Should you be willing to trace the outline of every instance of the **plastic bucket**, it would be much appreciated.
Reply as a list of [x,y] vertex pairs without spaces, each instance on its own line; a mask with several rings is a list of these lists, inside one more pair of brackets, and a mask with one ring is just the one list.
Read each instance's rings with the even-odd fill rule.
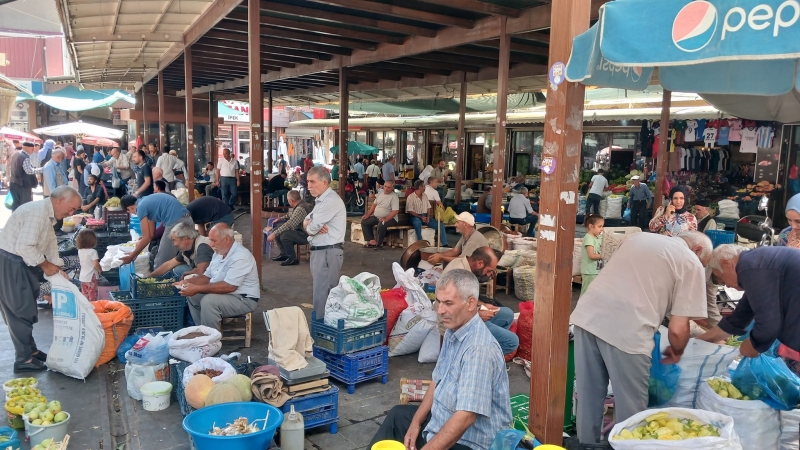
[[30,446],[33,447],[39,444],[46,439],[52,439],[55,441],[59,442],[63,440],[67,434],[68,430],[68,425],[71,418],[70,414],[66,413],[67,417],[64,421],[55,424],[43,426],[39,426],[31,424],[27,424],[27,434],[30,441]]
[[[5,393],[9,393],[15,389],[15,387],[7,386],[7,383],[14,380],[8,380],[7,382],[3,384],[3,389]],[[32,384],[26,387],[38,388],[38,380]]]
[[160,411],[168,408],[170,404],[170,395],[173,387],[171,383],[164,381],[155,381],[153,382],[149,382],[141,386],[140,391],[142,395],[143,407],[145,411]]
[[374,443],[370,450],[405,450],[405,445],[401,442],[389,440],[385,440]]
[[[236,402],[210,406],[191,412],[183,421],[183,427],[190,435],[197,450],[252,450],[268,448],[277,428],[281,425],[284,419],[283,413],[278,409],[268,404],[253,402]],[[213,426],[224,426],[244,416],[251,424],[254,420],[262,419],[256,423],[259,427],[264,427],[264,419],[269,415],[266,426],[262,431],[238,436],[214,436],[208,434]]]

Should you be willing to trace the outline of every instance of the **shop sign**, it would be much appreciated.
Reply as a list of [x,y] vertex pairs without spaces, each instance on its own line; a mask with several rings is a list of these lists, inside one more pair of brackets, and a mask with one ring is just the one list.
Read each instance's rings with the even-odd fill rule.
[[773,184],[777,183],[780,163],[780,148],[776,146],[773,148],[757,148],[755,171],[754,176],[754,182],[766,181]]

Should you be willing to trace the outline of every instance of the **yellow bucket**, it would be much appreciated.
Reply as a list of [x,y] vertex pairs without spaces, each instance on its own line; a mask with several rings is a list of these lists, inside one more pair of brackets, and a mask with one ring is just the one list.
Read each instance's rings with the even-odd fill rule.
[[405,445],[400,442],[389,440],[384,440],[375,443],[371,448],[371,450],[405,450]]
[[538,450],[565,450],[564,448],[559,446],[548,444],[546,445],[541,445],[535,448]]

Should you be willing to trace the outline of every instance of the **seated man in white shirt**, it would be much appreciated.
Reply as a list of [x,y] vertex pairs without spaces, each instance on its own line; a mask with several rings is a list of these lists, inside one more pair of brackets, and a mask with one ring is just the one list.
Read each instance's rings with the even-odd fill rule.
[[431,201],[435,202],[437,207],[441,207],[444,209],[438,189],[439,185],[439,179],[432,176],[427,179],[427,185],[424,193],[428,198]]
[[528,237],[535,237],[535,224],[537,223],[539,214],[533,210],[528,197],[528,189],[524,187],[520,189],[519,194],[514,195],[509,202],[508,209],[510,218],[509,219],[509,224],[525,225],[525,224],[529,225],[528,232]]
[[203,275],[183,280],[175,285],[181,289],[180,294],[187,297],[190,312],[196,325],[206,326],[219,330],[223,318],[240,316],[255,310],[260,296],[260,285],[256,261],[250,252],[234,240],[234,231],[226,224],[216,224],[210,231],[208,237],[215,253],[210,264]]

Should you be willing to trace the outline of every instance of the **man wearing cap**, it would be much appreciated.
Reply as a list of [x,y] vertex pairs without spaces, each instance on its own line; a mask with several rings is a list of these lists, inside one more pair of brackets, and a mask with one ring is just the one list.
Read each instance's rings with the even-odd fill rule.
[[428,261],[432,264],[436,264],[442,262],[447,263],[461,256],[471,256],[475,249],[482,247],[489,246],[489,243],[482,233],[476,231],[474,216],[468,212],[462,212],[457,216],[456,231],[462,235],[455,247],[445,252],[432,255]]
[[700,198],[695,201],[695,214],[698,224],[698,231],[705,233],[708,230],[717,230],[717,225],[710,213],[710,202],[708,199]]
[[38,168],[32,161],[33,157],[31,155],[35,152],[35,148],[33,144],[25,141],[22,145],[22,151],[15,152],[8,163],[8,167],[9,189],[14,199],[12,209],[14,212],[19,206],[32,201],[32,188],[37,186],[38,182],[36,175],[42,173],[42,168]]
[[636,226],[644,230],[649,228],[649,222],[646,214],[646,210],[651,208],[653,197],[647,185],[641,182],[639,176],[633,176],[631,179],[633,184],[631,185],[629,198],[627,207],[631,209],[631,214],[630,221],[631,225]]

